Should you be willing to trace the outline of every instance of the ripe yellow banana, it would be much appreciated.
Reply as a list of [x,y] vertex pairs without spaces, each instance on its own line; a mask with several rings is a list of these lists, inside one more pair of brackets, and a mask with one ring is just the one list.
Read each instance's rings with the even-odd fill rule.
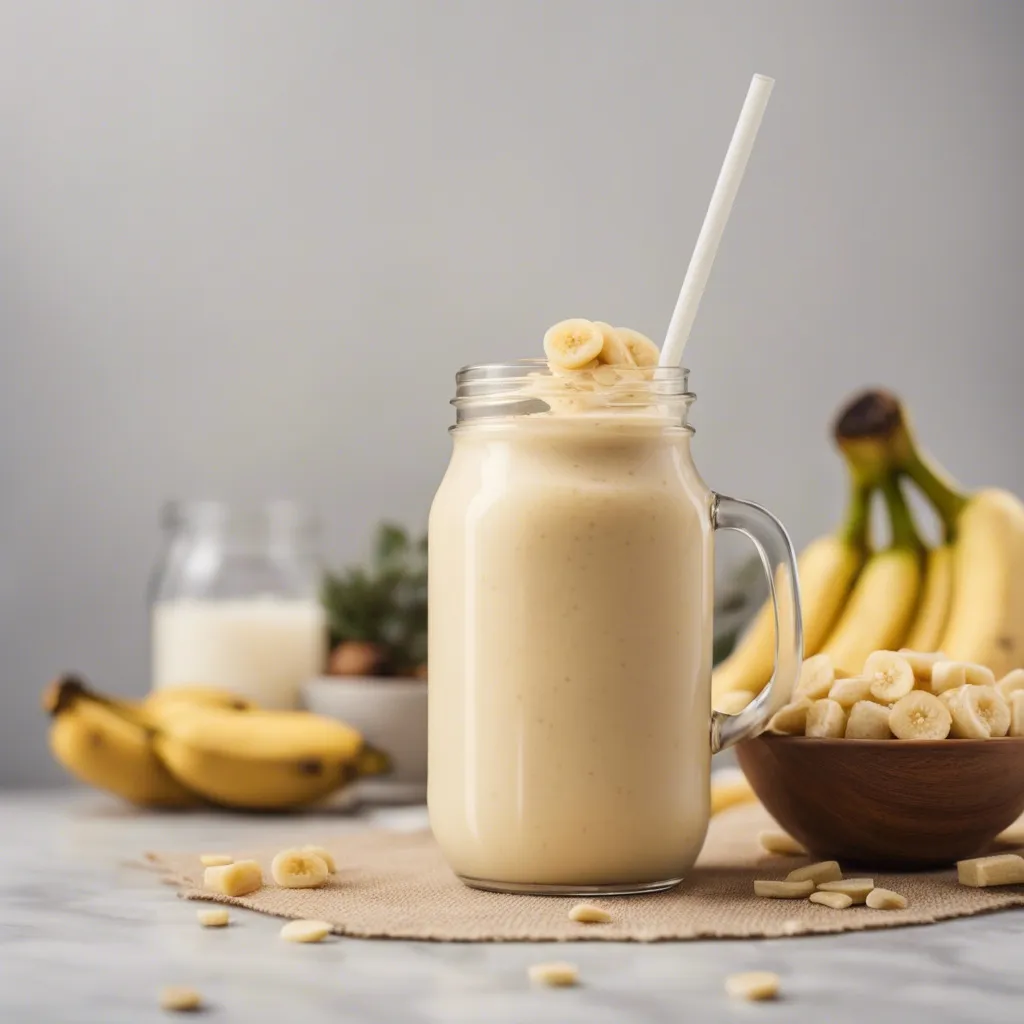
[[921,597],[917,612],[903,645],[911,651],[930,652],[942,650],[942,641],[953,597],[954,545],[950,543],[943,543],[927,552]]
[[879,391],[867,393],[859,400],[865,419],[864,441],[916,484],[937,510],[947,528],[952,546],[952,592],[947,620],[936,647],[953,660],[986,664],[998,677],[1015,668],[1024,666],[1024,502],[1004,490],[988,489],[971,494],[963,493],[944,471],[920,450],[905,411],[896,397]]
[[195,685],[179,685],[152,691],[138,704],[127,705],[127,713],[136,717],[150,730],[159,733],[166,718],[183,709],[201,707],[246,712],[258,709],[257,705],[231,691],[215,687]]
[[953,569],[955,587],[947,625],[939,647],[950,659],[986,664],[999,678],[1014,668],[1024,667],[1024,505],[1016,496],[1001,490],[987,489],[969,497],[959,519]]
[[923,560],[923,548],[896,478],[890,475],[880,482],[892,526],[892,542],[889,549],[873,554],[868,560],[833,631],[824,646],[823,653],[828,654],[838,670],[855,675],[860,673],[868,656],[876,650],[895,650],[902,646],[914,619],[921,593]]
[[247,710],[243,711],[183,704],[166,710],[153,741],[158,756],[179,781],[212,802],[232,807],[254,809],[283,809],[307,804],[332,793],[361,772],[364,743],[359,732],[337,721],[305,712]]
[[[820,651],[865,561],[867,549],[871,488],[855,482],[846,521],[837,533],[818,538],[806,547],[797,559],[804,629],[804,656],[809,657]],[[712,690],[714,698],[738,690],[756,693],[769,681],[773,670],[775,647],[775,624],[773,608],[770,600],[760,611],[734,651],[713,671]]]
[[49,735],[50,748],[56,759],[70,772],[83,782],[113,793],[134,804],[148,807],[181,808],[200,804],[199,798],[170,774],[154,753],[151,733],[127,703],[101,697],[90,690],[76,677],[66,676],[51,684],[44,693],[43,706],[52,717]]

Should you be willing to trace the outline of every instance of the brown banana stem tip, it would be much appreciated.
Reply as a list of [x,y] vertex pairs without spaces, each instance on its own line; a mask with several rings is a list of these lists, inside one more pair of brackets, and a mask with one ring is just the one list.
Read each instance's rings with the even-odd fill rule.
[[898,399],[891,393],[882,389],[870,389],[856,396],[840,409],[832,430],[837,441],[865,439],[884,439],[896,432],[903,425],[903,413]]
[[76,698],[86,691],[86,685],[81,678],[73,674],[68,673],[58,677],[45,688],[42,695],[42,704],[44,711],[50,715],[55,716],[68,708]]

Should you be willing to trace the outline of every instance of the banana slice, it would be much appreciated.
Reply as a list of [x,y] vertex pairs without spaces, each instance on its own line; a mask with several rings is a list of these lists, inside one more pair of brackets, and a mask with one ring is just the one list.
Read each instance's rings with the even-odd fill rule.
[[1008,701],[1011,699],[1011,695],[1016,692],[1024,691],[1024,668],[1019,668],[1011,671],[999,681],[998,687],[1004,698]]
[[616,328],[616,332],[619,338],[628,349],[636,365],[643,368],[657,367],[660,357],[660,349],[653,341],[641,333],[629,328]]
[[946,656],[940,652],[929,653],[919,652],[904,648],[897,652],[909,663],[917,681],[928,684],[931,680],[933,667],[938,662],[947,660]]
[[863,674],[872,680],[871,693],[874,698],[883,703],[894,703],[914,689],[915,674],[908,660],[899,653],[892,651],[877,651],[869,655],[865,663]]
[[951,713],[943,701],[927,690],[913,690],[896,702],[889,713],[888,721],[889,729],[900,740],[934,740],[945,739],[951,731]]
[[802,664],[799,679],[794,691],[794,697],[805,697],[812,701],[823,699],[827,697],[835,681],[835,667],[828,654],[817,654],[805,660]]
[[242,896],[257,890],[263,886],[262,870],[258,862],[251,860],[241,860],[222,866],[207,867],[204,872],[204,887],[230,897]]
[[599,356],[604,345],[604,336],[600,327],[588,320],[576,318],[565,320],[549,328],[544,337],[543,347],[550,364],[565,369],[573,370],[582,368]]
[[271,867],[271,874],[276,884],[288,888],[314,888],[323,884],[328,876],[328,867],[318,855],[308,853],[301,849],[288,849],[280,852],[274,857]]
[[807,697],[802,697],[797,700],[780,708],[772,717],[767,727],[770,732],[782,735],[803,735],[805,731],[808,713],[813,703]]
[[868,895],[865,902],[870,909],[889,910],[906,909],[907,905],[907,899],[899,893],[883,888],[875,888]]
[[720,694],[713,701],[714,710],[724,714],[733,715],[737,714],[744,710],[754,698],[755,694],[742,690],[737,690]]
[[755,895],[762,898],[777,899],[802,899],[808,897],[815,889],[815,884],[812,880],[797,881],[755,880],[753,884]]
[[1011,723],[1009,730],[1009,735],[1016,737],[1024,737],[1024,691],[1014,691],[1010,696]]
[[1007,735],[1012,721],[1011,709],[1000,690],[993,685],[974,685],[969,688],[974,692],[965,699],[969,700],[973,699],[978,707],[979,713],[988,723],[991,737],[1003,737]]
[[1015,884],[1024,884],[1024,858],[1018,855],[1004,854],[964,860],[957,863],[958,878],[959,884],[974,887],[984,887]]
[[318,943],[331,933],[331,925],[327,922],[316,920],[293,920],[282,926],[279,933],[280,937],[286,941],[297,943]]
[[576,965],[566,962],[548,962],[533,965],[528,968],[528,976],[531,982],[556,987],[564,987],[577,985],[579,978],[579,970]]
[[865,903],[869,893],[875,888],[873,878],[858,877],[821,883],[816,887],[819,892],[841,893],[847,895],[856,905]]
[[202,927],[207,928],[213,928],[224,927],[228,925],[230,920],[228,911],[223,908],[214,908],[210,909],[202,909],[197,912],[197,919]]
[[932,692],[938,694],[967,685],[995,685],[994,673],[986,667],[975,663],[951,661],[940,661],[933,666],[931,685]]
[[595,321],[594,325],[600,330],[603,336],[603,346],[597,358],[599,363],[615,366],[626,366],[635,367],[637,364],[630,349],[615,328],[605,322]]
[[890,709],[886,706],[870,701],[858,701],[849,711],[844,735],[846,739],[885,740],[891,739],[893,735],[890,726]]
[[569,912],[569,919],[576,922],[583,923],[609,923],[612,919],[611,914],[607,911],[594,905],[582,903],[574,906]]
[[197,990],[183,986],[166,986],[159,992],[159,1004],[162,1010],[172,1012],[193,1013],[200,1010],[203,1004],[202,996]]
[[808,851],[793,837],[786,832],[770,830],[762,830],[757,837],[759,845],[768,853],[787,856],[804,856]]
[[853,677],[842,679],[837,679],[827,694],[828,699],[835,701],[847,711],[857,703],[872,700],[871,690],[872,681],[869,677]]
[[846,720],[846,713],[840,704],[832,700],[826,698],[813,702],[807,714],[805,733],[807,737],[828,738],[842,738],[845,732]]
[[810,894],[808,898],[810,902],[826,906],[838,910],[847,909],[853,904],[853,900],[848,894],[837,892],[817,891]]
[[729,975],[725,981],[725,990],[730,997],[750,1001],[763,1001],[775,999],[779,993],[780,981],[778,974],[766,971],[753,971]]
[[952,723],[950,733],[954,738],[984,739],[1005,736],[1011,724],[1011,715],[1009,707],[995,686],[964,685],[955,689],[942,692],[942,701],[947,707],[951,715]]
[[335,874],[337,870],[336,862],[332,854],[323,847],[315,845],[305,845],[300,849],[305,853],[314,855],[320,858],[324,863],[329,874]]
[[829,881],[837,881],[842,879],[842,872],[838,862],[833,860],[816,863],[792,870],[786,877],[785,881],[790,882],[811,880],[816,885]]
[[233,863],[234,859],[233,856],[224,854],[204,854],[199,856],[200,864],[206,867],[211,867],[224,866]]

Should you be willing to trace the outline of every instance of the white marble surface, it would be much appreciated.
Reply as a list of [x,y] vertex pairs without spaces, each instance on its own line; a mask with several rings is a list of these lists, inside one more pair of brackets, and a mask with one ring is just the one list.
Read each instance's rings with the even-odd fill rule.
[[[191,984],[205,993],[211,1009],[201,1019],[259,1024],[464,1022],[468,1024],[628,1024],[635,1021],[672,1022],[760,1021],[793,1024],[880,1024],[1018,1022],[1024,1017],[1024,912],[1014,911],[918,928],[811,938],[658,944],[473,945],[332,939],[319,946],[295,946],[278,940],[279,920],[233,909],[234,924],[227,930],[201,930],[195,921],[196,904],[181,901],[152,875],[127,864],[149,848],[202,849],[282,838],[361,827],[367,821],[416,828],[425,818],[418,808],[315,821],[227,815],[154,816],[135,813],[91,793],[0,794],[0,1020],[5,1024],[40,1021],[67,1024],[141,1024],[169,1019],[155,1005],[162,984]],[[735,1005],[723,993],[723,977],[734,970],[768,968],[782,975],[785,997],[775,1004]],[[524,975],[529,964],[552,958],[573,960],[581,967],[583,984],[575,990],[531,990]]]

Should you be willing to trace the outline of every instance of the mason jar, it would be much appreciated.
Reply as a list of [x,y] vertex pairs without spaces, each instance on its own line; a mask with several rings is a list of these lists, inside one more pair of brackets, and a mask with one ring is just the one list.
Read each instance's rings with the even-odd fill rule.
[[[795,682],[803,652],[794,552],[781,523],[757,505],[716,494],[706,486],[692,460],[688,371],[662,367],[632,374],[552,375],[542,360],[466,368],[457,375],[452,458],[432,506],[429,525],[429,809],[433,832],[449,865],[468,885],[499,891],[574,894],[647,892],[675,886],[690,870],[703,843],[708,817],[711,754],[759,731]],[[780,627],[773,681],[749,707],[734,717],[711,711],[714,530],[736,529],[752,539],[768,571]]]
[[290,708],[298,706],[300,685],[323,672],[327,651],[326,615],[318,597],[322,573],[317,523],[295,504],[282,502],[246,507],[208,501],[169,503],[163,511],[164,551],[154,574],[151,589],[152,687],[201,684],[226,688],[269,708]]

